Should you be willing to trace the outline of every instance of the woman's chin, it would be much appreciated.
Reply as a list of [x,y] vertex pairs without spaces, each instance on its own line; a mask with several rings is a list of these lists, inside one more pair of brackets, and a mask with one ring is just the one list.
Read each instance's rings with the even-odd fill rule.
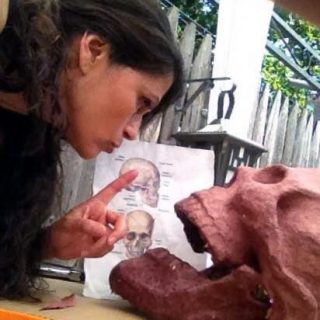
[[100,146],[92,144],[91,146],[78,144],[72,144],[71,142],[71,144],[81,158],[88,160],[96,158],[100,152],[105,152],[109,154],[113,153],[113,152],[115,148],[111,145],[105,146],[102,148]]
[[101,151],[102,150],[100,150],[96,148],[87,148],[89,147],[82,148],[78,146],[74,146],[75,149],[78,154],[82,159],[86,160],[90,160],[96,158]]

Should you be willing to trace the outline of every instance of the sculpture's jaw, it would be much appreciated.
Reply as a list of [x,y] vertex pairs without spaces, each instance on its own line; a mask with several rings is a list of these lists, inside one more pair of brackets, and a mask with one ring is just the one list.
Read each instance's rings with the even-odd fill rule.
[[[161,320],[209,320],[218,319],[223,320],[227,319],[234,320],[263,320],[270,305],[255,298],[255,291],[259,284],[260,276],[247,266],[243,266],[231,272],[218,274],[215,270],[207,270],[207,272],[198,272],[188,264],[173,256],[166,249],[159,248],[147,251],[142,257],[124,261],[114,268],[110,276],[110,284],[113,291],[150,316],[154,319]],[[216,280],[208,279],[207,275],[214,276]]]
[[[199,272],[188,264],[161,248],[151,250],[139,258],[128,260],[121,263],[112,271],[110,278],[111,287],[114,292],[122,297],[157,320],[226,320],[257,320],[264,319],[267,311],[270,306],[268,300],[262,301],[257,299],[256,291],[261,283],[260,274],[243,262],[249,260],[248,247],[243,245],[245,236],[241,231],[239,218],[235,215],[226,225],[224,213],[221,209],[227,198],[225,189],[217,189],[211,204],[206,203],[207,191],[197,193],[175,205],[176,213],[184,225],[184,229],[188,239],[194,251],[200,253],[207,252],[212,255],[212,259],[215,263],[214,267]],[[210,206],[211,211],[206,210]],[[230,230],[234,231],[230,236]]]

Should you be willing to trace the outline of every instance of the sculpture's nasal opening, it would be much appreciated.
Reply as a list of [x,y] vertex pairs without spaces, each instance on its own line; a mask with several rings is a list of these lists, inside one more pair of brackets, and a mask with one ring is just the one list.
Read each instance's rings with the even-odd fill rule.
[[178,216],[181,220],[184,226],[184,230],[187,238],[193,250],[197,253],[203,253],[208,250],[208,245],[206,242],[205,238],[201,235],[200,231],[196,225],[191,222],[188,218],[187,214],[185,214],[181,208],[176,207],[176,211]]

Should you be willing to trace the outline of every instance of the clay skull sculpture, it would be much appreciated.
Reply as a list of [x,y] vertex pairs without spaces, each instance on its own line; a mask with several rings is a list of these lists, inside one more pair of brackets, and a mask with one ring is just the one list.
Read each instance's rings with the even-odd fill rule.
[[[289,168],[282,166],[275,166],[264,169],[239,168],[232,182],[224,188],[218,187],[196,193],[176,204],[175,209],[184,226],[189,242],[196,252],[207,252],[211,254],[214,266],[203,272],[198,272],[163,249],[150,250],[142,257],[120,263],[113,271],[110,277],[111,286],[113,290],[155,319],[164,320],[214,320],[253,320],[266,319],[267,313],[270,320],[320,320],[320,169],[311,169]],[[256,289],[262,286],[268,294],[264,296],[258,295]]]
[[141,197],[143,202],[151,207],[157,207],[159,198],[159,194],[158,191],[160,187],[160,174],[158,169],[152,162],[142,158],[131,158],[122,165],[120,170],[119,175],[123,174],[126,172],[134,169],[138,171],[139,173],[138,177],[126,188],[126,190],[139,193]]

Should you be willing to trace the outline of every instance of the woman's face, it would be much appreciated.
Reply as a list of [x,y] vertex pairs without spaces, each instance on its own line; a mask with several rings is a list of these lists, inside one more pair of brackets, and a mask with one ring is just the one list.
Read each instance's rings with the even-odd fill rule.
[[157,106],[172,84],[173,78],[172,74],[155,76],[147,73],[136,71],[128,67],[111,64],[109,58],[110,48],[93,35],[85,35],[75,43],[73,48],[77,53],[70,56],[71,62],[66,70],[61,74],[60,103],[66,111],[68,123],[66,134],[67,139],[82,157],[87,159],[95,157],[99,152],[103,151],[111,153],[115,148],[119,147],[124,139],[133,140],[137,138],[143,116]]

